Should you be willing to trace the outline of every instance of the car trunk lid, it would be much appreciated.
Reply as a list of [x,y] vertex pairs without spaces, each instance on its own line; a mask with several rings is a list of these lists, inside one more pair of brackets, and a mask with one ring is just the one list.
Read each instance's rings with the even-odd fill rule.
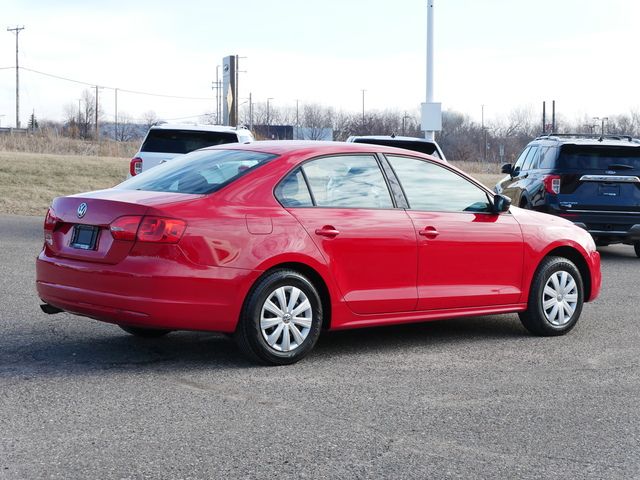
[[610,212],[625,212],[640,213],[640,146],[613,146],[607,145],[597,146],[563,145],[558,160],[558,166],[560,181],[560,194],[558,198],[560,205],[573,210],[582,210]]
[[123,216],[144,216],[152,207],[198,198],[198,195],[116,189],[109,189],[54,199],[50,211],[56,220],[49,237],[45,235],[46,245],[51,255],[59,257],[108,264],[116,264],[127,256],[135,242],[114,239],[109,229],[110,223]]

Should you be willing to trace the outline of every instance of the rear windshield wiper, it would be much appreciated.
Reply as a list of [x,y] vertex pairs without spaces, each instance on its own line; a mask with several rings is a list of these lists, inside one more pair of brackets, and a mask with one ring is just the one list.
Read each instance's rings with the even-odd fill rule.
[[635,168],[631,165],[623,164],[610,164],[608,168],[613,170],[626,169],[633,169]]

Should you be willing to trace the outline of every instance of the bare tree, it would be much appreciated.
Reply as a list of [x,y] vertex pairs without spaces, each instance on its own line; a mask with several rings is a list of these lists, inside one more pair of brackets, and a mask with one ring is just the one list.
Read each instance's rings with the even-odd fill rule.
[[142,114],[142,122],[146,127],[148,129],[159,124],[161,122],[154,111],[152,110],[148,110]]

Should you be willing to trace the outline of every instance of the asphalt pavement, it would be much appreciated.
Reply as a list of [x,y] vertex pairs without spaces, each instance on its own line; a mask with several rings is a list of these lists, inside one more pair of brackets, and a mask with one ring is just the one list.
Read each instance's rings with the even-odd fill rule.
[[515,314],[324,334],[312,354],[296,366],[259,368],[244,359],[227,337],[210,333],[176,332],[157,340],[138,340],[112,325],[66,314],[46,315],[40,311],[34,284],[34,262],[42,242],[42,218],[6,216],[0,222],[0,479],[58,479],[377,478],[608,478],[640,478],[640,334],[638,309],[640,304],[640,261],[629,246],[601,248],[604,285],[600,299],[584,307],[581,319],[571,334],[553,339],[529,336]]

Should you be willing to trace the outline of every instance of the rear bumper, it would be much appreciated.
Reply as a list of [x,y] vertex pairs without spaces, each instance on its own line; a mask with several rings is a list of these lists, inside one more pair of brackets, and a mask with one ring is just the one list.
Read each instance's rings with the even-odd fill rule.
[[550,208],[549,213],[556,215],[571,221],[578,226],[588,231],[595,239],[612,243],[632,243],[636,241],[640,241],[640,213],[632,212],[594,211],[569,210]]
[[111,323],[134,326],[178,330],[196,330],[230,332],[235,330],[243,300],[247,290],[261,272],[219,267],[205,267],[179,263],[171,263],[170,268],[155,269],[148,265],[143,269],[149,273],[140,273],[142,266],[129,259],[117,265],[102,265],[50,257],[43,251],[38,257],[36,265],[36,283],[38,294],[43,301],[68,312]]

